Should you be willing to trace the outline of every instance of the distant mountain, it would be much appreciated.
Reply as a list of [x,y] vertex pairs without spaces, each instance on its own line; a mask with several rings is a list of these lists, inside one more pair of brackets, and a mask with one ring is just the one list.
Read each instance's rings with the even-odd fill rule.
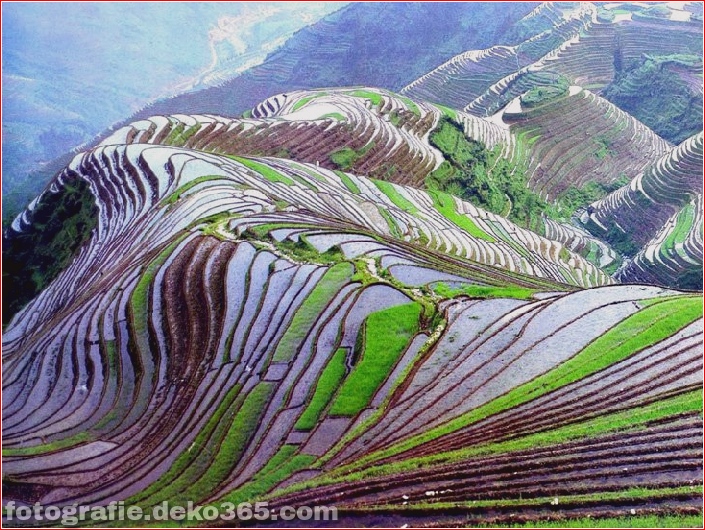
[[514,22],[518,21],[536,5],[532,3],[499,2],[463,3],[386,3],[363,2],[352,4],[299,31],[261,64],[220,86],[155,102],[138,113],[137,117],[188,110],[193,113],[217,112],[223,115],[237,115],[264,99],[279,93],[297,89],[363,85],[398,90],[423,72],[465,49],[488,46],[502,40]]
[[702,3],[665,3],[651,8],[639,4],[624,4],[628,10],[618,4],[600,5],[591,3],[547,2],[538,7],[513,27],[511,34],[526,38],[514,46],[494,46],[487,49],[468,50],[419,77],[402,90],[404,94],[458,108],[481,116],[491,115],[531,88],[550,85],[551,74],[563,76],[570,84],[583,86],[599,94],[643,122],[669,142],[679,143],[702,129],[703,95],[703,36]]
[[270,3],[178,2],[166,4],[154,2],[136,4],[116,2],[62,3],[2,3],[2,26],[3,206],[22,207],[46,183],[27,181],[27,174],[75,148],[94,139],[97,134],[136,111],[152,100],[218,83],[261,61],[296,30],[339,8],[345,3]]

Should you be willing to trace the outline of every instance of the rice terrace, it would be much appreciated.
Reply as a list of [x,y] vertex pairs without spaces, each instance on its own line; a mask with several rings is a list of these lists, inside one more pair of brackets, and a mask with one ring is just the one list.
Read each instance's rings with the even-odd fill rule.
[[[701,527],[703,523],[703,2],[342,2],[303,6],[295,17],[284,2],[88,3],[62,5],[77,21],[76,44],[103,59],[80,66],[99,73],[73,78],[36,44],[67,35],[49,4],[3,3],[3,204],[2,471],[3,527],[157,528],[162,527]],[[172,90],[147,94],[118,72],[139,67]],[[101,104],[119,109],[121,118],[99,121]],[[177,516],[187,505],[203,517]],[[36,22],[37,42],[27,41]]]

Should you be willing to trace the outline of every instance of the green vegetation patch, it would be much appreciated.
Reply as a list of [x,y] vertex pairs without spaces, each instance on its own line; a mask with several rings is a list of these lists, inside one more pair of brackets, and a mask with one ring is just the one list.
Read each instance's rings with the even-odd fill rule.
[[137,346],[143,351],[145,356],[149,355],[150,349],[146,335],[149,321],[148,317],[149,311],[149,290],[159,269],[166,261],[180,243],[186,238],[188,234],[182,233],[173,241],[162,250],[145,268],[130,298],[129,310],[133,326],[133,331],[137,338]]
[[345,147],[330,153],[329,157],[331,161],[344,170],[349,170],[359,158],[357,152],[353,149],[349,147]]
[[[676,219],[676,224],[664,241],[662,248],[672,252],[677,253],[676,244],[680,244],[684,243],[688,235],[693,227],[693,223],[695,218],[695,209],[693,204],[687,204],[679,213]],[[683,258],[686,253],[680,253]]]
[[200,183],[214,180],[218,180],[225,179],[225,177],[217,175],[204,175],[198,177],[187,183],[181,186],[171,194],[163,199],[162,202],[164,204],[173,204],[177,202],[181,197],[185,193]]
[[569,219],[577,209],[590,204],[602,198],[620,188],[630,183],[629,177],[622,173],[616,180],[609,184],[593,181],[589,181],[579,188],[575,187],[571,187],[566,190],[553,205],[546,209],[546,213],[551,217],[558,220],[564,219]]
[[397,306],[368,315],[361,329],[362,343],[355,355],[361,355],[339,392],[329,411],[331,416],[353,416],[359,413],[368,405],[374,394],[391,372],[401,354],[405,351],[414,335],[418,332],[422,306],[414,301],[414,303]]
[[[667,256],[679,256],[687,260],[688,255],[682,245],[686,240],[689,234],[694,228],[693,224],[695,221],[695,206],[690,202],[678,213],[675,226],[667,236],[661,248],[661,253]],[[690,265],[678,274],[675,287],[683,290],[702,291],[703,287],[703,269],[702,264],[688,264]]]
[[342,182],[349,191],[356,194],[360,194],[362,192],[357,185],[349,175],[339,170],[335,170],[335,174],[340,178]]
[[189,139],[195,135],[201,128],[201,124],[198,123],[185,130],[181,137],[179,141],[181,145],[185,145]]
[[293,105],[292,109],[294,112],[298,110],[308,103],[310,101],[316,97],[317,96],[309,96],[300,99]]
[[186,501],[199,502],[209,496],[237,464],[245,450],[250,439],[258,427],[268,403],[276,389],[275,383],[259,382],[246,396],[241,393],[242,386],[237,385],[230,389],[214,414],[199,433],[194,442],[176,461],[165,475],[145,490],[129,499],[130,503],[145,506],[153,506],[165,500],[185,505]]
[[298,449],[296,445],[285,444],[280,449],[267,463],[262,469],[258,472],[243,486],[227,494],[222,500],[236,504],[247,501],[254,501],[258,500],[278,484],[299,470],[308,467],[315,461],[315,457],[311,455],[295,454]]
[[347,146],[332,152],[329,155],[330,161],[337,165],[341,170],[346,171],[352,169],[359,160],[362,159],[369,150],[374,147],[375,143],[371,141],[370,143],[358,150],[353,149]]
[[608,157],[614,157],[615,153],[612,148],[612,141],[607,137],[603,135],[600,135],[592,139],[592,142],[596,149],[594,155],[597,159],[602,160]]
[[183,122],[179,122],[171,131],[167,138],[164,140],[164,144],[179,147],[184,146],[190,138],[196,134],[201,129],[201,124],[197,123],[187,128]]
[[320,252],[306,240],[305,236],[300,235],[298,241],[293,241],[289,239],[285,239],[281,241],[273,241],[273,244],[284,253],[298,261],[321,264],[336,264],[346,260],[339,246],[333,246],[324,252]]
[[89,239],[92,232],[98,224],[98,209],[88,183],[81,178],[65,183],[63,188],[57,193],[45,193],[29,215],[30,226],[20,233],[10,230],[5,231],[2,249],[2,282],[4,290],[2,298],[3,312],[3,326],[7,324],[13,316],[63,271],[73,260],[79,250]]
[[425,178],[425,184],[428,189],[447,192],[489,211],[507,217],[514,222],[525,227],[530,227],[533,219],[539,219],[547,206],[546,202],[527,188],[526,172],[523,167],[502,157],[500,145],[490,151],[481,143],[466,137],[463,128],[445,115],[430,136],[430,143],[442,152],[445,161]]
[[531,108],[542,105],[568,95],[570,83],[567,78],[561,75],[545,72],[537,81],[541,84],[533,87],[521,96],[521,104],[526,107]]
[[298,351],[310,331],[319,319],[321,314],[345,284],[349,282],[353,272],[353,265],[347,262],[342,262],[332,267],[326,272],[295,313],[286,331],[280,340],[273,355],[273,362],[285,362],[291,360]]
[[300,99],[293,105],[292,110],[297,111],[305,105],[310,101],[317,98],[327,95],[325,91],[308,96],[304,97]]
[[445,218],[474,237],[495,243],[496,239],[478,227],[469,216],[457,212],[454,199],[450,194],[439,191],[431,191],[430,194],[433,200],[434,206]]
[[[343,482],[364,480],[371,477],[376,477],[416,470],[474,458],[547,447],[582,439],[592,438],[614,432],[632,432],[644,429],[656,422],[671,419],[676,419],[687,413],[703,413],[703,397],[702,390],[695,390],[621,411],[595,417],[546,431],[528,434],[504,441],[486,443],[456,450],[403,460],[381,465],[362,468],[370,460],[336,469],[332,474],[316,479],[316,485],[322,485]],[[313,482],[306,482],[301,487],[311,486]],[[351,469],[362,469],[351,473]]]
[[29,447],[13,448],[2,448],[2,456],[12,457],[17,456],[33,456],[57,451],[69,448],[81,444],[92,441],[92,437],[86,432],[82,432],[75,435],[49,443]]
[[385,181],[373,180],[373,182],[379,190],[387,196],[396,206],[410,214],[415,216],[420,213],[419,209],[399,192],[394,184]]
[[[661,254],[672,257],[679,256],[689,262],[687,267],[680,271],[676,279],[674,287],[685,290],[694,291],[702,291],[703,287],[703,268],[702,263],[696,264],[690,263],[688,254],[682,246],[691,231],[695,229],[693,225],[695,222],[695,205],[691,203],[685,205],[676,218],[676,224],[666,237],[660,250]],[[698,227],[702,230],[702,224]]]
[[398,238],[402,238],[402,235],[397,224],[395,220],[386,208],[382,205],[378,205],[378,210],[380,214],[386,222],[391,235]]
[[402,117],[396,109],[389,113],[389,119],[390,123],[396,127],[399,127],[402,121]]
[[243,238],[252,240],[263,239],[272,239],[270,233],[275,230],[280,229],[290,229],[313,230],[320,229],[320,226],[307,223],[285,222],[275,222],[273,223],[266,223],[249,226],[242,234]]
[[235,160],[261,175],[269,181],[275,183],[282,183],[288,185],[293,185],[294,181],[290,178],[278,172],[266,165],[252,160],[231,155],[227,155],[231,158]]
[[419,107],[410,99],[406,97],[402,96],[398,96],[405,104],[407,107],[415,116],[420,117],[421,113]]
[[616,63],[617,71],[614,81],[603,90],[602,96],[646,125],[659,135],[673,144],[677,144],[702,130],[703,100],[702,94],[692,90],[678,72],[685,71],[687,76],[691,69],[699,70],[702,76],[702,55],[668,55],[654,56],[645,54],[626,63]]
[[439,282],[433,285],[433,291],[437,294],[445,298],[453,298],[457,296],[463,295],[475,298],[508,298],[530,300],[536,291],[532,289],[511,286],[506,287],[471,285],[464,285],[456,287],[451,287],[443,282]]
[[173,127],[164,142],[165,145],[173,145],[175,141],[183,132],[185,128],[185,124],[182,122],[178,122],[175,127]]
[[304,412],[299,418],[295,425],[295,429],[299,430],[308,431],[312,430],[316,425],[323,411],[330,401],[332,397],[338,389],[346,373],[346,368],[345,363],[347,350],[343,348],[339,348],[328,362],[316,384],[315,390],[310,402]]
[[697,390],[654,402],[647,405],[609,414],[544,432],[531,434],[508,441],[492,443],[462,450],[442,456],[439,460],[446,461],[455,459],[525,450],[553,445],[612,432],[644,427],[657,420],[692,412],[703,412],[703,395],[701,390]]
[[[323,183],[327,182],[326,178],[319,173],[308,166],[303,164],[298,163],[290,162],[291,166],[295,167],[299,169],[307,174],[316,180]],[[280,158],[289,158],[291,157],[290,153],[284,156]]]
[[356,97],[363,98],[367,99],[371,101],[373,105],[378,106],[382,103],[382,95],[377,93],[365,90],[356,90],[346,94]]
[[294,174],[292,176],[293,180],[294,180],[303,186],[308,188],[317,193],[318,193],[319,189],[312,183],[306,179],[298,175]]
[[457,111],[448,107],[438,104],[434,104],[445,116],[451,120],[456,121],[457,121],[458,117],[457,116]]
[[511,440],[487,443],[461,449],[374,467],[352,475],[357,480],[373,476],[383,476],[390,473],[413,470],[478,457],[546,447],[615,432],[639,430],[665,418],[678,417],[683,414],[697,412],[703,413],[703,397],[702,390],[696,390],[640,406],[575,423],[546,431],[524,435]]
[[342,114],[338,112],[334,112],[336,113],[328,113],[322,116],[321,115],[321,119],[331,118],[340,121],[346,121],[346,117]]
[[[225,395],[213,414],[199,432],[191,446],[184,452],[180,454],[165,474],[143,491],[128,499],[130,504],[139,504],[143,506],[149,506],[170,498],[192,485],[210,464],[227,427],[226,418],[231,417],[242,404],[244,397],[240,393],[243,385],[234,385]],[[218,430],[222,431],[219,436]]]
[[271,397],[276,389],[276,384],[267,382],[260,382],[248,394],[230,425],[228,430],[211,465],[203,476],[202,476],[180,496],[185,500],[203,499],[212,493],[221,482],[227,478],[232,468],[236,466],[245,450],[250,439],[257,429]]

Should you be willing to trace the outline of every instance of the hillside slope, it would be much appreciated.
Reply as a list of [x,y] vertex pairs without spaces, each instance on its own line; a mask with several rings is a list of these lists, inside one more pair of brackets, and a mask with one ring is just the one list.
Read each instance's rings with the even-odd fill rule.
[[[478,169],[473,166],[472,182],[466,182],[454,193],[496,213],[514,215],[526,205],[516,202],[520,189],[528,188],[543,208],[566,192],[590,184],[611,186],[623,175],[637,172],[666,152],[670,146],[646,127],[602,98],[573,86],[570,93],[526,109],[517,101],[491,118],[485,118],[416,100],[377,88],[353,87],[308,91],[296,91],[271,97],[259,103],[240,120],[211,115],[190,115],[156,116],[134,122],[118,130],[104,140],[103,144],[144,143],[183,146],[216,153],[283,157],[316,164],[329,169],[340,169],[415,187],[434,185],[429,179],[445,160],[460,164],[458,149],[480,150],[491,158],[484,170],[494,188],[489,197],[480,190],[474,193],[461,187],[474,183],[480,189]],[[463,129],[450,139],[448,124]],[[448,178],[435,172],[433,180]],[[509,202],[502,199],[506,193],[512,196]],[[524,222],[523,226],[536,227],[535,223]],[[466,164],[475,164],[478,160],[468,160]],[[529,219],[537,215],[527,211]],[[455,140],[468,145],[455,145]]]
[[619,281],[626,283],[644,283],[674,286],[678,288],[699,291],[703,289],[703,202],[702,195],[698,194],[680,210],[668,219],[663,228],[616,274]]
[[636,173],[668,151],[670,145],[655,134],[647,127],[599,96],[579,87],[571,87],[570,93],[539,105],[526,108],[520,103],[504,110],[501,115],[503,121],[509,124],[512,133],[523,141],[527,153],[529,173],[529,185],[534,191],[552,201],[571,187],[579,188],[590,182],[609,184],[618,179],[621,174],[629,175]]
[[[344,517],[363,522],[379,510],[398,518],[507,518],[507,506],[527,506],[530,518],[550,512],[567,515],[608,513],[615,504],[660,512],[696,510],[702,491],[692,484],[701,471],[702,299],[650,286],[612,286],[574,292],[561,279],[587,284],[608,278],[559,246],[451,198],[276,158],[232,158],[180,148],[142,144],[102,146],[76,157],[46,193],[54,193],[83,178],[97,200],[98,225],[73,262],[11,322],[3,337],[3,464],[6,499],[57,504],[102,504],[119,499],[148,508],[166,499],[173,503],[251,500],[276,492],[272,505],[308,500],[335,503]],[[13,226],[21,232],[32,224],[32,212],[26,212]],[[567,502],[557,510],[542,499],[558,495]],[[565,471],[562,461],[584,469],[579,478]],[[490,474],[478,473],[498,459],[505,463]],[[461,502],[450,514],[446,502]]]
[[[139,117],[180,112],[237,115],[265,98],[290,90],[336,86],[368,85],[397,90],[424,72],[464,49],[487,46],[496,41],[516,21],[533,8],[535,3],[480,3],[468,5],[453,3],[435,5],[420,3],[354,3],[295,34],[284,47],[269,56],[264,62],[221,86],[157,102],[139,113]],[[394,69],[389,67],[389,57],[395,57]]]
[[[91,192],[98,197],[98,222],[95,233],[71,266],[77,271],[62,273],[72,285],[99,279],[98,265],[91,265],[99,248],[102,261],[109,246],[102,240],[119,236],[117,242],[131,246],[136,233],[145,238],[147,228],[167,235],[198,222],[201,217],[209,217],[240,208],[240,197],[254,195],[264,211],[281,210],[294,217],[296,213],[319,216],[402,240],[415,242],[436,250],[507,270],[582,286],[602,285],[610,282],[607,276],[577,255],[572,255],[560,245],[514,225],[502,217],[485,212],[444,193],[415,190],[280,159],[246,159],[212,155],[185,149],[140,144],[123,146],[103,146],[77,157],[44,194],[49,197],[82,176],[90,176]],[[36,307],[45,305],[37,299],[20,314],[34,314],[33,321],[56,310],[73,289],[58,290],[56,301],[45,291],[39,297],[55,301],[40,312]],[[14,221],[7,237],[24,232],[33,224],[33,209],[28,209]],[[32,207],[43,202],[46,197],[39,197]],[[254,190],[244,194],[243,186]],[[125,249],[110,251],[121,255]],[[150,254],[143,249],[139,254]]]
[[[492,87],[503,80],[513,78],[525,69],[569,40],[576,37],[588,26],[595,15],[597,9],[588,2],[563,3],[545,2],[533,10],[515,25],[513,31],[520,40],[516,45],[498,45],[485,49],[470,49],[442,64],[404,87],[401,92],[411,97],[427,100],[460,109],[467,108],[475,100],[493,91]],[[477,111],[477,115],[487,115],[485,111]]]
[[662,285],[680,285],[684,288],[702,290],[702,207],[703,135],[702,131],[666,153],[656,162],[637,174],[630,183],[591,205],[583,220],[593,234],[620,247],[628,255],[638,254],[617,276],[623,282],[640,282],[647,281]]
[[[332,170],[344,170],[400,184],[437,189],[441,181],[454,193],[504,216],[523,213],[522,225],[535,228],[548,238],[565,246],[612,274],[621,261],[620,252],[631,258],[646,239],[640,239],[635,249],[611,248],[615,238],[593,230],[593,236],[568,223],[547,217],[563,218],[577,206],[588,205],[587,197],[598,198],[631,175],[638,174],[671,150],[668,144],[639,122],[600,97],[574,86],[565,95],[546,99],[538,105],[523,105],[524,95],[490,119],[407,98],[385,90],[365,86],[311,91],[296,91],[266,99],[246,113],[247,118],[232,119],[214,115],[191,115],[155,116],[126,125],[105,139],[103,145],[142,144],[181,147],[214,153],[282,157]],[[471,182],[448,176],[447,164],[467,148],[483,150],[490,157],[486,167],[488,183],[494,186],[490,195]],[[436,135],[448,132],[449,124],[456,124],[466,134],[465,146],[452,146],[454,139],[439,144]],[[649,218],[654,227],[663,225],[676,211],[669,211]],[[685,287],[676,278],[665,276],[658,284]],[[683,185],[697,194],[697,182],[692,179]],[[689,172],[695,176],[702,163],[695,160]],[[641,210],[632,216],[632,224],[640,225]],[[480,175],[474,166],[471,177],[476,182]],[[655,227],[648,237],[656,236]],[[558,198],[556,208],[550,203]]]
[[[429,143],[429,135],[438,125],[440,117],[449,111],[424,102],[415,102],[386,90],[366,87],[355,87],[308,91],[296,91],[274,96],[259,103],[240,120],[211,115],[191,115],[155,116],[129,124],[103,140],[102,144],[143,143],[179,146],[222,154],[234,153],[253,156],[274,156],[315,164],[330,169],[340,169],[379,178],[400,184],[423,187],[425,177],[442,163],[443,155]],[[454,118],[462,123],[469,137],[479,141],[489,148],[497,146],[507,152],[510,141],[507,131],[489,121],[452,111]]]
[[[518,33],[527,40],[514,45],[468,50],[423,75],[402,89],[403,94],[466,110],[478,116],[492,115],[522,92],[547,84],[546,74],[557,74],[565,77],[570,84],[579,85],[598,93],[604,89],[605,97],[642,121],[669,141],[680,142],[700,129],[697,117],[702,114],[702,72],[703,36],[702,19],[685,20],[681,18],[654,17],[643,5],[625,4],[626,10],[618,4],[597,5],[590,3],[548,3],[542,4],[513,27],[515,33],[523,26],[544,31]],[[677,6],[665,3],[653,9],[678,10]]]
[[[702,292],[703,228],[703,132],[674,146],[596,92],[622,79],[620,61],[636,59],[651,44],[629,28],[663,30],[665,48],[692,45],[694,23],[665,19],[696,14],[664,5],[553,3],[480,6],[473,21],[463,5],[356,4],[301,33],[263,65],[197,100],[177,99],[110,132],[100,142],[71,157],[45,188],[3,231],[2,434],[3,499],[16,505],[105,506],[114,501],[141,507],[200,505],[224,510],[224,504],[265,501],[277,516],[284,506],[336,506],[340,520],[315,525],[407,527],[545,525],[698,526],[703,518],[703,299]],[[365,85],[293,90],[297,81],[377,76],[380,84],[401,83],[411,72],[389,64],[391,56],[419,64],[466,40],[496,42],[500,35],[515,44],[462,54],[410,86],[449,98],[463,110]],[[95,514],[79,526],[118,526],[128,521],[99,521]],[[258,94],[242,116],[225,113]],[[697,65],[679,77],[697,84]],[[48,526],[45,520],[14,521],[19,526]],[[147,519],[128,523],[134,527],[167,524]],[[604,51],[615,52],[607,64],[595,63]],[[205,526],[206,521],[190,520],[178,526]]]

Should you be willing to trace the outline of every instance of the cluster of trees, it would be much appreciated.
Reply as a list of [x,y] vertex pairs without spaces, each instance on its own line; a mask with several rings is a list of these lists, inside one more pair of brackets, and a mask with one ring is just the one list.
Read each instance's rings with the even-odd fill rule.
[[591,181],[579,188],[570,186],[554,203],[549,203],[528,188],[525,168],[500,156],[499,147],[489,150],[481,143],[466,137],[461,126],[447,117],[443,117],[435,131],[430,136],[431,144],[442,152],[445,159],[441,166],[426,177],[426,188],[447,192],[494,213],[507,217],[518,225],[529,228],[538,233],[543,233],[542,217],[546,216],[560,220],[569,220],[576,210],[602,198],[617,189],[629,183],[629,178],[623,174],[613,182],[608,184]]
[[80,178],[68,184],[58,193],[46,193],[38,203],[31,215],[31,225],[25,230],[19,233],[9,229],[3,237],[2,266],[3,285],[5,289],[2,299],[3,305],[3,325],[9,322],[12,316],[34,297],[68,265],[76,253],[89,237],[98,220],[98,209],[88,184]]
[[521,105],[527,107],[535,107],[557,98],[568,95],[569,91],[570,83],[566,77],[558,74],[554,74],[549,72],[544,72],[538,79],[538,84],[521,96]]
[[466,137],[462,127],[447,117],[443,117],[430,137],[431,144],[442,152],[445,159],[441,166],[426,178],[426,185],[429,189],[447,192],[494,213],[507,216],[514,222],[522,226],[534,228],[547,206],[546,202],[528,188],[525,169],[500,156],[500,148],[489,150],[481,143]]

